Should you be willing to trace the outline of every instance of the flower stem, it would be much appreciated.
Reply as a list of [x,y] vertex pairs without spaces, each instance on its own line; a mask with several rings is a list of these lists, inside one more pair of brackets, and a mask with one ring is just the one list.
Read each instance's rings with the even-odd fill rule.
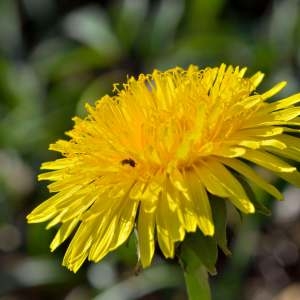
[[190,300],[211,300],[211,295],[210,288],[208,280],[208,275],[205,267],[203,265],[192,271],[187,271],[189,270],[184,271],[184,274],[187,291],[189,299]]
[[211,294],[208,275],[207,269],[202,263],[192,250],[188,247],[183,247],[186,245],[183,245],[180,257],[181,266],[183,270],[189,300],[211,300]]

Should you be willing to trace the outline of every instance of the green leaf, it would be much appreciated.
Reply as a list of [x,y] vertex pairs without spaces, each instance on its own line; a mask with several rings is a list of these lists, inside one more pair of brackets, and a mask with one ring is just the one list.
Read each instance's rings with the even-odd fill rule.
[[23,49],[22,44],[22,40],[24,36],[22,38],[21,27],[21,22],[19,18],[20,10],[18,3],[15,1],[5,0],[1,0],[0,3],[0,43],[1,57],[5,52],[5,56],[10,56],[14,57],[18,52],[20,54]]
[[97,51],[103,55],[118,57],[122,54],[119,42],[112,29],[107,15],[105,11],[101,10],[100,6],[91,6],[71,12],[67,16],[63,22],[63,26],[64,30],[68,36]]
[[113,55],[111,56],[89,47],[80,45],[76,47],[64,41],[60,41],[55,45],[52,44],[53,41],[47,41],[36,53],[34,59],[34,63],[39,72],[44,77],[48,80],[60,81],[69,76],[74,77],[79,74],[96,70],[110,66],[114,64],[116,59]]
[[224,0],[215,0],[205,1],[193,0],[191,1],[187,1],[187,26],[189,30],[197,32],[202,31],[202,32],[206,31],[210,31],[214,29],[216,24],[218,20],[218,16],[224,4]]
[[224,199],[216,196],[212,196],[210,197],[211,201],[210,201],[213,213],[213,217],[215,226],[215,233],[214,237],[217,243],[222,250],[226,255],[231,255],[231,251],[228,249],[227,242],[227,235],[226,231],[227,221],[227,213],[226,204]]
[[153,13],[148,24],[143,27],[142,38],[141,36],[142,44],[142,53],[148,55],[152,55],[157,54],[161,55],[162,51],[173,45],[174,39],[184,11],[184,2],[181,0],[174,1],[172,0],[167,0],[165,1],[160,1]]
[[120,3],[119,1],[113,8],[113,11],[115,16],[114,20],[114,24],[117,36],[125,49],[129,49],[135,42],[141,28],[142,28],[146,25],[144,24],[149,6],[149,0],[138,0],[140,1],[132,0],[125,0]]
[[242,176],[238,175],[236,175],[237,178],[243,187],[248,197],[251,201],[253,204],[255,208],[255,211],[264,215],[269,216],[271,215],[271,211],[258,199],[253,191],[252,187],[250,185]]

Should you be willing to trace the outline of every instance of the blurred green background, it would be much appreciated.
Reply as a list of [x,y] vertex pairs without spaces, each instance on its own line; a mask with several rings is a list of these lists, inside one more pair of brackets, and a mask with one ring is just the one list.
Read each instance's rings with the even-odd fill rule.
[[[0,0],[0,300],[51,299],[82,300],[89,299],[104,300],[163,299],[182,300],[187,299],[182,274],[176,263],[166,262],[157,256],[152,267],[135,276],[134,272],[136,257],[134,241],[130,241],[98,264],[86,263],[75,276],[60,265],[66,245],[61,246],[55,253],[50,254],[49,245],[55,230],[45,231],[44,224],[26,226],[25,216],[35,206],[47,198],[48,194],[45,183],[38,183],[36,179],[41,162],[54,159],[58,155],[47,150],[48,144],[64,136],[64,132],[72,127],[71,118],[75,115],[84,116],[84,103],[94,101],[112,90],[112,83],[125,81],[127,76],[151,72],[154,68],[165,69],[175,66],[185,67],[192,63],[203,67],[218,65],[223,62],[229,64],[249,66],[248,74],[260,70],[268,74],[261,88],[270,88],[276,81],[287,80],[289,85],[280,95],[285,96],[300,89],[299,81],[300,51],[300,0],[159,0],[155,1],[143,0],[90,1],[78,0]],[[279,182],[278,187],[284,191],[286,202],[276,203],[261,193],[273,213],[271,217],[257,216],[248,216],[240,222],[236,215],[229,214],[229,237],[233,256],[227,259],[220,253],[218,265],[218,275],[211,278],[214,300],[300,300],[300,209],[299,190]]]

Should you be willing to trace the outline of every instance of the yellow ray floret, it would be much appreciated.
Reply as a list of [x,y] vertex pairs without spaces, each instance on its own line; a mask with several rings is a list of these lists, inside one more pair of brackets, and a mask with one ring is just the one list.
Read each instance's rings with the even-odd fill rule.
[[205,236],[215,235],[214,214],[210,204],[218,197],[227,199],[242,213],[254,213],[255,207],[243,185],[239,180],[239,176],[259,187],[278,199],[282,198],[281,193],[272,185],[259,176],[247,161],[269,170],[293,184],[300,184],[300,175],[291,161],[300,161],[300,140],[297,136],[300,124],[300,93],[277,101],[268,101],[285,86],[286,82],[280,82],[269,90],[260,94],[256,90],[264,76],[260,71],[250,77],[245,77],[246,68],[222,65],[220,67],[200,69],[192,64],[187,70],[177,67],[163,72],[156,70],[147,75],[142,74],[136,79],[132,77],[122,86],[114,85],[115,96],[104,96],[93,106],[87,105],[88,116],[83,119],[74,117],[75,127],[68,132],[69,140],[59,140],[49,148],[62,154],[62,158],[42,164],[42,168],[50,171],[39,175],[39,180],[50,180],[49,191],[55,194],[31,212],[27,218],[30,223],[49,221],[47,228],[62,224],[51,244],[52,251],[72,235],[72,240],[65,255],[63,265],[76,272],[85,260],[98,261],[125,242],[135,228],[137,233],[139,259],[143,267],[149,266],[155,252],[155,247],[159,247],[166,258],[174,257],[177,244],[184,240],[186,233],[201,230]]

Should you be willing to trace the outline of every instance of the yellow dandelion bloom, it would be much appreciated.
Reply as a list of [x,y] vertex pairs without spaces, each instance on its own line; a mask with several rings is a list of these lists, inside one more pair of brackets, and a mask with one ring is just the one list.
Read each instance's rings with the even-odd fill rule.
[[192,64],[187,70],[177,67],[163,72],[156,70],[151,74],[129,79],[121,88],[115,87],[115,95],[111,97],[107,95],[97,101],[94,107],[87,105],[88,116],[83,119],[76,117],[74,128],[68,132],[69,140],[59,140],[49,148],[62,154],[62,158],[43,164],[41,168],[51,170],[38,176],[40,180],[50,180],[49,191],[56,194],[30,212],[28,219],[30,223],[49,221],[48,228],[58,224],[62,224],[51,244],[51,250],[55,249],[72,234],[72,240],[66,252],[63,264],[76,272],[86,259],[98,262],[108,253],[123,244],[135,228],[137,233],[140,260],[143,267],[149,266],[154,255],[156,242],[166,258],[174,257],[175,242],[183,241],[187,232],[194,232],[198,228],[207,236],[214,236],[214,226],[210,202],[211,194],[227,199],[242,213],[254,213],[255,207],[235,174],[241,174],[245,180],[255,184],[276,198],[281,199],[282,195],[275,187],[260,177],[246,162],[250,162],[272,171],[290,183],[299,184],[299,174],[296,168],[288,163],[292,160],[300,161],[300,139],[294,135],[300,125],[300,107],[296,105],[300,100],[300,94],[296,94],[278,101],[272,102],[267,100],[285,87],[286,82],[281,82],[264,93],[254,92],[264,76],[260,71],[250,77],[243,77],[247,69],[223,65],[219,67],[200,69]]

